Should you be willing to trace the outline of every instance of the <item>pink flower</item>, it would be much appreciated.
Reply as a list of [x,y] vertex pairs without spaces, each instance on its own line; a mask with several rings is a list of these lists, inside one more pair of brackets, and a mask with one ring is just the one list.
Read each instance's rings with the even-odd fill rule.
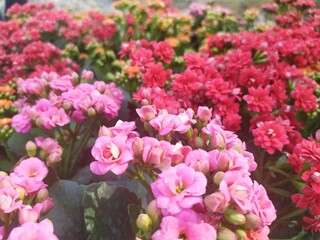
[[171,151],[171,144],[165,141],[158,141],[157,139],[149,137],[145,137],[144,136],[143,141],[142,160],[146,163],[148,163],[153,164],[155,168],[164,169],[171,165],[171,156],[169,155]]
[[15,115],[12,119],[12,125],[15,129],[18,132],[22,133],[26,133],[30,131],[32,126],[31,121],[29,117],[29,112],[30,108],[29,106],[25,106],[22,110],[21,113]]
[[61,161],[61,157],[63,150],[63,148],[58,144],[57,140],[50,138],[36,137],[35,140],[37,146],[44,151],[44,152],[47,156],[47,158],[48,162],[53,163],[55,163]]
[[226,210],[230,203],[229,202],[225,196],[221,193],[219,192],[215,192],[205,197],[204,202],[207,209],[212,213],[222,213]]
[[41,94],[44,90],[45,86],[43,81],[39,78],[35,77],[36,78],[30,78],[23,80],[21,79],[17,80],[17,84],[19,89],[21,89],[23,93],[28,94],[41,95]]
[[44,162],[37,158],[36,158],[32,157],[34,158],[29,158],[24,160],[16,167],[15,168],[13,172],[16,176],[25,178],[29,178],[33,179],[37,181],[41,181],[47,176],[48,172],[48,170]]
[[157,116],[157,117],[150,121],[150,125],[154,128],[159,132],[159,134],[163,136],[168,134],[174,130],[176,126],[177,116],[172,114],[161,114]]
[[166,63],[170,63],[172,59],[174,56],[174,52],[172,48],[165,42],[162,41],[155,44],[154,45],[154,54],[155,56],[159,56],[163,62],[164,61]]
[[259,146],[265,149],[269,154],[273,154],[276,150],[282,151],[284,145],[289,144],[289,142],[286,130],[284,126],[276,122],[267,122],[260,124],[259,127],[253,130],[254,141],[255,145]]
[[273,204],[268,197],[265,188],[261,185],[254,181],[253,188],[253,192],[251,200],[252,206],[252,212],[260,217],[262,221],[262,226],[269,225],[276,219],[276,212],[275,208]]
[[102,175],[106,173],[111,170],[114,174],[119,175],[123,173],[127,169],[129,161],[133,160],[133,156],[126,144],[127,138],[126,136],[117,136],[113,138],[102,136],[97,139],[93,147],[91,152],[96,161],[92,162],[90,165],[90,170],[94,173],[98,175]]
[[209,153],[201,149],[197,149],[190,152],[189,152],[184,161],[186,165],[191,167],[195,169],[196,171],[201,172],[206,175],[209,171]]
[[253,193],[252,184],[253,186],[252,181],[249,176],[245,176],[238,178],[234,177],[234,182],[231,184],[227,184],[227,182],[223,179],[220,184],[219,189],[221,193],[225,196],[226,196],[227,202],[230,198],[230,202],[234,204],[237,210],[242,213],[245,214],[251,211],[252,211],[252,209],[251,198]]
[[19,214],[18,216],[20,225],[21,225],[27,222],[35,222],[39,219],[40,215],[40,213],[41,209],[33,208],[29,205],[25,205],[19,210]]
[[313,94],[313,90],[312,89],[308,89],[304,86],[300,85],[298,85],[291,93],[292,98],[296,99],[294,105],[297,110],[299,110],[301,109],[306,112],[310,112],[314,110],[318,107],[317,100],[316,96]]
[[50,87],[54,90],[58,91],[65,92],[69,90],[74,88],[74,79],[72,75],[66,75],[62,76],[56,75],[55,77],[51,77],[50,81],[49,82]]
[[147,106],[143,106],[139,109],[136,109],[136,111],[139,116],[142,120],[143,121],[149,121],[155,118],[157,114],[157,112],[156,108],[152,105],[145,105]]
[[157,201],[157,205],[162,211],[163,215],[172,214],[176,214],[180,212],[184,209],[189,209],[195,204],[203,202],[202,195],[205,193],[206,189],[207,180],[203,173],[197,172],[192,168],[187,166],[184,164],[179,164],[174,167],[170,167],[166,170],[159,174],[157,180],[151,184],[151,188],[154,195]]
[[1,188],[0,191],[0,213],[10,213],[20,208],[22,204],[22,200],[18,200],[18,199],[20,196],[20,194],[16,192],[14,188],[11,186],[6,186],[8,187]]
[[171,216],[167,216],[162,219],[161,224],[161,229],[156,232],[152,236],[152,240],[169,240],[180,239],[197,240],[201,240],[216,239],[216,229],[209,224],[202,221],[191,221],[190,219],[186,218],[181,219],[177,217]]
[[24,224],[19,227],[14,228],[11,232],[8,238],[8,240],[35,240],[33,239],[42,240],[58,240],[58,239],[55,234],[54,236],[53,230],[53,226],[51,221],[47,219],[45,219],[39,223],[29,222],[24,223]]

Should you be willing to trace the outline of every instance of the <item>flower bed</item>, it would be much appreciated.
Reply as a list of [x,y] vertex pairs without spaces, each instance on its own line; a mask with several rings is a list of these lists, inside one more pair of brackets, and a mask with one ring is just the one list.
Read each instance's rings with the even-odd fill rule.
[[[229,10],[210,4],[192,3],[186,13],[171,7],[170,1],[161,0],[142,3],[138,1],[121,0],[115,2],[115,14],[103,14],[98,12],[78,13],[54,10],[54,4],[37,4],[15,5],[8,11],[9,21],[0,22],[0,139],[1,143],[0,234],[2,239],[199,239],[316,239],[320,230],[318,209],[320,145],[319,84],[320,37],[319,33],[320,13],[313,1],[289,0],[265,5],[262,13],[255,9],[247,9],[241,17],[236,17]],[[264,22],[258,21],[261,14],[266,18]]]

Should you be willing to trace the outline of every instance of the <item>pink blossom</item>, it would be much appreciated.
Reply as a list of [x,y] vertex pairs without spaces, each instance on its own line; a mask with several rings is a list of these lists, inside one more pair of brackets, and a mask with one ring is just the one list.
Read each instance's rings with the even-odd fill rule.
[[27,178],[31,178],[37,181],[41,181],[47,176],[48,172],[48,170],[44,162],[37,158],[34,157],[23,160],[18,166],[16,166],[13,172],[16,175],[20,177]]
[[170,167],[158,175],[158,179],[151,184],[151,188],[154,195],[157,201],[157,205],[162,211],[163,215],[172,214],[176,214],[180,212],[184,209],[189,209],[195,204],[203,202],[202,195],[205,193],[206,189],[207,180],[203,173],[197,172],[192,168],[187,166],[184,164],[179,164],[174,167]]
[[8,238],[8,240],[35,240],[33,239],[42,240],[58,240],[58,239],[55,234],[54,236],[53,230],[53,226],[51,221],[47,219],[45,219],[39,223],[29,222],[24,223],[24,224],[19,227],[14,228],[11,232]]
[[40,211],[41,209],[32,208],[30,205],[24,205],[19,211],[18,217],[20,225],[21,225],[27,222],[35,222],[39,219],[40,215]]
[[155,118],[150,121],[150,125],[159,132],[159,134],[163,136],[168,134],[174,130],[176,126],[177,116],[172,114],[160,114]]
[[17,80],[17,84],[20,91],[21,90],[24,94],[28,94],[41,95],[41,94],[44,90],[45,86],[43,80],[39,79],[41,78],[34,77],[36,78],[29,78],[24,80],[22,79]]
[[195,169],[195,170],[204,173],[202,174],[207,174],[209,171],[209,153],[201,149],[197,149],[190,152],[189,152],[184,161],[186,165],[191,167]]
[[117,136],[113,138],[102,136],[97,139],[93,147],[91,152],[96,161],[95,161],[90,164],[90,168],[92,172],[98,175],[102,175],[106,173],[111,170],[114,174],[119,175],[123,173],[127,169],[129,161],[133,160],[133,156],[131,152],[126,144],[127,138],[126,136]]
[[144,136],[143,141],[142,160],[146,163],[148,163],[153,164],[155,168],[164,169],[171,165],[171,161],[170,153],[171,151],[171,144],[165,141],[158,141],[157,139],[149,137],[145,137]]
[[155,106],[151,105],[145,105],[147,106],[143,106],[139,109],[136,109],[136,111],[139,116],[142,120],[143,121],[149,121],[155,118],[157,114],[157,110],[156,110]]
[[21,113],[15,115],[12,119],[12,125],[15,129],[18,132],[22,133],[26,133],[30,131],[32,126],[31,121],[29,117],[29,112],[30,108],[29,106],[25,106],[22,110]]
[[14,188],[11,186],[6,186],[8,187],[1,188],[0,191],[0,213],[10,213],[21,207],[23,201],[19,200],[20,194],[16,192]]
[[53,90],[58,91],[65,92],[69,90],[74,88],[74,79],[72,75],[67,75],[61,76],[57,75],[56,77],[52,77],[49,82],[49,85]]
[[230,202],[234,204],[237,210],[242,213],[245,214],[252,210],[251,198],[253,193],[252,184],[253,186],[252,181],[249,176],[244,175],[246,176],[244,176],[240,178],[235,178],[235,181],[230,185],[227,184],[225,180],[222,180],[219,187],[220,192],[228,199],[229,197],[227,196],[230,196]]
[[270,199],[268,198],[267,193],[264,187],[256,182],[257,181],[254,181],[253,186],[253,193],[251,198],[252,208],[252,212],[260,217],[262,221],[262,226],[269,225],[276,219],[276,211],[274,206]]
[[206,196],[204,200],[206,208],[212,213],[222,213],[226,210],[230,203],[229,202],[225,196],[221,193],[219,192],[215,192],[211,194],[207,196]]
[[189,219],[181,219],[177,217],[171,216],[165,216],[161,222],[161,229],[156,232],[152,235],[152,240],[169,240],[178,239],[199,240],[216,239],[216,229],[209,224],[202,221],[198,221],[194,222]]

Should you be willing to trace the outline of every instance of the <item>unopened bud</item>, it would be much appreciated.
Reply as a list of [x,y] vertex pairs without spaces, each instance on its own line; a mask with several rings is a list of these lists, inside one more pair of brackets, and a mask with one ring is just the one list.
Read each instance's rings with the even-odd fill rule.
[[140,214],[137,219],[136,222],[136,224],[138,228],[139,229],[143,231],[148,231],[152,225],[152,221],[149,215],[145,214]]
[[225,211],[224,215],[227,221],[232,224],[237,225],[242,225],[246,223],[246,219],[244,215],[240,213],[236,210],[231,208],[229,208]]
[[224,174],[224,172],[220,171],[219,171],[215,173],[213,177],[213,183],[217,185],[221,185],[220,184],[223,178]]
[[132,145],[132,147],[134,155],[136,158],[140,158],[142,154],[143,148],[143,140],[141,138],[137,137],[135,138],[134,139]]
[[238,240],[247,240],[248,239],[247,235],[245,231],[241,229],[237,229],[235,232],[238,238]]
[[19,198],[17,199],[22,200],[23,200],[25,196],[26,190],[23,188],[19,187],[15,189],[15,191],[18,195],[19,193]]
[[238,238],[236,234],[234,232],[227,228],[223,227],[219,227],[217,235],[217,240],[237,240]]
[[92,71],[88,70],[83,70],[82,75],[81,73],[81,78],[86,81],[89,81],[93,79],[94,75],[94,73]]
[[202,138],[198,137],[195,137],[194,141],[196,149],[197,148],[203,149],[205,145],[205,144]]
[[157,205],[157,204],[156,200],[152,200],[149,204],[146,211],[148,215],[149,215],[152,221],[152,223],[154,227],[159,225],[160,221],[161,212]]
[[39,202],[40,202],[48,198],[49,194],[48,190],[45,188],[41,189],[38,191],[36,198],[38,203]]
[[244,226],[244,228],[248,229],[255,230],[259,228],[261,226],[262,222],[261,218],[257,215],[253,214],[246,214],[245,216],[246,222]]
[[32,141],[28,141],[25,146],[27,153],[27,154],[29,157],[33,157],[35,156],[37,152],[37,148],[36,144]]
[[94,108],[90,107],[87,111],[88,116],[92,116],[90,117],[96,116],[96,110]]

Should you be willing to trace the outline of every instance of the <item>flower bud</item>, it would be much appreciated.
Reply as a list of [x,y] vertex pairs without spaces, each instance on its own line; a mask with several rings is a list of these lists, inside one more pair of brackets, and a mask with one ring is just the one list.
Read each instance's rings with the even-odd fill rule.
[[205,197],[204,202],[207,209],[212,213],[223,213],[227,207],[228,205],[228,201],[227,203],[226,199],[222,193],[218,192],[215,192]]
[[198,137],[195,137],[194,141],[196,149],[197,148],[203,149],[205,145],[205,144],[202,138]]
[[139,229],[143,231],[147,231],[151,228],[152,224],[152,221],[150,217],[148,216],[150,215],[144,214],[140,214],[137,219],[136,222],[136,224],[138,228]]
[[64,110],[68,111],[69,110],[72,108],[72,103],[70,102],[63,102],[62,106]]
[[83,70],[81,76],[82,79],[86,81],[89,81],[93,79],[94,75],[94,73],[92,71],[88,70]]
[[0,171],[0,177],[4,177],[9,175],[5,172],[3,171],[2,171]]
[[88,116],[92,117],[96,116],[96,110],[92,107],[90,107],[87,111]]
[[47,213],[54,207],[54,204],[51,198],[46,198],[45,200],[41,202],[42,206],[41,212],[46,214]]
[[132,145],[132,147],[134,155],[136,158],[140,158],[142,154],[143,148],[143,140],[141,138],[137,137],[135,138],[134,139]]
[[213,177],[213,183],[217,185],[221,185],[220,184],[223,178],[224,174],[224,172],[220,171],[219,171],[215,173]]
[[238,238],[237,236],[234,232],[227,228],[223,227],[219,227],[218,229],[217,236],[217,240],[237,240]]
[[160,222],[161,211],[160,210],[157,205],[157,204],[156,200],[152,200],[149,204],[146,211],[148,215],[149,215],[152,221],[153,226],[158,226]]
[[35,210],[30,206],[29,205],[19,210],[19,215],[18,217],[20,225],[21,225],[27,222],[36,222],[40,216],[40,213]]
[[37,148],[36,144],[32,141],[28,141],[25,146],[27,153],[27,154],[29,157],[33,157],[35,156],[37,152]]
[[40,202],[48,198],[49,194],[48,190],[45,188],[43,188],[39,190],[36,197],[38,203],[39,202]]
[[100,137],[104,136],[111,137],[112,139],[113,135],[110,129],[104,126],[103,126],[101,127],[100,128],[98,134],[99,138]]
[[245,231],[241,229],[237,229],[235,232],[238,238],[238,240],[247,240],[248,239],[247,235]]
[[257,215],[253,214],[246,214],[245,216],[246,222],[244,226],[245,229],[255,230],[259,228],[261,226],[262,222],[261,218]]
[[212,116],[212,112],[211,111],[208,107],[204,107],[200,106],[198,109],[197,114],[197,116],[201,121],[206,122],[210,120]]
[[242,225],[246,223],[246,219],[244,215],[240,213],[236,210],[231,208],[229,208],[225,211],[224,215],[227,221],[232,224],[237,225]]
[[21,200],[23,200],[25,196],[26,192],[26,190],[25,189],[21,187],[17,187],[16,189],[15,187],[15,192],[20,195],[18,199]]

